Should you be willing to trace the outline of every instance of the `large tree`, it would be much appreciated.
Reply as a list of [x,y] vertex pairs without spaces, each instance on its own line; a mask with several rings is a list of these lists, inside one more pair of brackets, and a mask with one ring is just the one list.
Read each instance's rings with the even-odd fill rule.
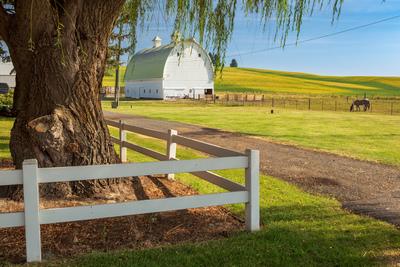
[[[343,0],[163,0],[0,0],[0,37],[6,44],[17,74],[14,98],[14,106],[17,116],[11,132],[10,150],[15,164],[20,169],[24,159],[36,158],[41,167],[102,164],[115,163],[119,161],[112,144],[107,126],[104,119],[98,95],[106,64],[108,42],[113,29],[124,5],[128,8],[132,43],[136,42],[136,31],[138,24],[153,16],[145,16],[161,6],[163,14],[176,22],[173,31],[177,30],[186,35],[194,35],[215,54],[224,59],[225,51],[233,30],[235,14],[240,7],[247,16],[257,15],[266,26],[271,21],[276,29],[278,40],[283,43],[290,30],[300,31],[301,23],[304,16],[313,12],[314,8],[329,5],[335,17]],[[58,194],[77,193],[91,194],[109,186],[111,182],[98,181],[55,186],[49,187],[49,193],[54,191]]]

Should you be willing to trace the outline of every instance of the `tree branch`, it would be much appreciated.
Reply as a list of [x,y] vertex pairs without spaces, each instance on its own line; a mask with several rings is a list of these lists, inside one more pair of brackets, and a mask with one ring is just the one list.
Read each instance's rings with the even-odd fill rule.
[[5,41],[7,41],[9,36],[9,29],[11,17],[5,10],[2,4],[0,4],[0,39],[2,39]]

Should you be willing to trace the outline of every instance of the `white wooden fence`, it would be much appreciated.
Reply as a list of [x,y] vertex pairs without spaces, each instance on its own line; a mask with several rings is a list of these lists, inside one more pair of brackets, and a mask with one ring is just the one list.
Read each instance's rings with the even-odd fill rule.
[[[41,261],[41,246],[40,225],[103,218],[141,214],[230,204],[245,203],[245,219],[246,229],[253,231],[259,230],[259,152],[255,150],[248,150],[243,154],[217,146],[178,135],[177,131],[171,130],[165,133],[125,124],[121,122],[107,121],[110,126],[119,128],[119,138],[113,138],[113,142],[120,144],[120,153],[122,161],[126,163],[126,147],[161,161],[157,162],[133,163],[102,165],[44,168],[39,168],[36,159],[25,160],[22,170],[14,170],[0,171],[0,186],[17,185],[23,185],[24,201],[24,212],[0,213],[0,228],[17,227],[25,226],[27,262],[36,262]],[[78,181],[96,179],[106,179],[123,177],[165,174],[171,179],[175,173],[190,173],[229,191],[223,193],[176,197],[161,199],[133,201],[120,203],[48,209],[40,209],[39,202],[39,184],[48,183]],[[167,151],[165,155],[155,151],[127,142],[126,137],[127,130],[133,132],[163,140],[167,143]],[[184,160],[176,159],[177,144],[195,149],[216,157],[202,159]],[[213,170],[234,169],[245,168],[245,185],[239,184],[211,172]]]

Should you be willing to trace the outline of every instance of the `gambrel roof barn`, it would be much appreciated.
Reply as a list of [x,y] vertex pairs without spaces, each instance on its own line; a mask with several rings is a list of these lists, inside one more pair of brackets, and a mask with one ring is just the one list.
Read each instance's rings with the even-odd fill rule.
[[153,47],[136,53],[130,60],[128,64],[125,76],[125,93],[126,97],[137,98],[163,99],[172,98],[182,98],[186,97],[193,98],[203,97],[207,94],[212,95],[214,90],[214,75],[213,66],[208,54],[194,39],[183,40],[178,42],[172,42],[166,45],[161,45],[161,40],[158,36],[153,39]]

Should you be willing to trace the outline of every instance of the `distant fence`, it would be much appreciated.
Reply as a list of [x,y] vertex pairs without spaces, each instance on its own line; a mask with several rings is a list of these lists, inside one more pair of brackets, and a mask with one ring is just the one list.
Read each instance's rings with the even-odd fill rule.
[[[212,95],[196,100],[208,103],[212,103],[228,105],[259,105],[274,108],[321,111],[350,111],[350,106],[353,100],[358,99],[355,97],[348,97],[344,96],[338,97],[322,97],[280,96],[274,96],[262,94],[230,94],[220,94]],[[400,99],[387,99],[369,98],[371,102],[371,109],[367,112],[379,113],[391,115],[400,115]]]
[[[115,87],[109,86],[102,86],[100,90],[100,95],[103,97],[114,97],[115,93]],[[126,87],[122,86],[120,88],[120,95],[124,95],[125,93],[125,88]]]
[[[103,218],[160,212],[229,204],[245,203],[245,218],[246,230],[255,231],[260,228],[259,207],[259,152],[255,150],[247,150],[244,154],[217,146],[178,135],[177,131],[171,130],[166,133],[124,124],[123,122],[107,121],[109,125],[119,129],[119,138],[113,138],[114,142],[120,145],[120,153],[122,161],[126,161],[126,149],[128,148],[162,161],[158,162],[133,163],[102,165],[46,168],[38,168],[38,162],[34,159],[24,161],[22,170],[16,170],[0,171],[0,186],[23,185],[24,203],[24,212],[0,213],[0,228],[17,227],[25,226],[27,262],[34,262],[42,260],[40,225]],[[174,173],[190,173],[228,191],[223,193],[176,197],[161,199],[145,200],[108,204],[48,209],[40,209],[39,200],[39,184],[48,183],[103,179],[161,174],[166,174],[171,178]],[[126,141],[126,136],[127,131],[138,133],[142,135],[160,139],[166,141],[166,154],[163,154]],[[200,151],[216,157],[190,160],[177,160],[176,155],[177,144]],[[236,169],[245,168],[245,185],[239,184],[211,172],[213,170]]]

